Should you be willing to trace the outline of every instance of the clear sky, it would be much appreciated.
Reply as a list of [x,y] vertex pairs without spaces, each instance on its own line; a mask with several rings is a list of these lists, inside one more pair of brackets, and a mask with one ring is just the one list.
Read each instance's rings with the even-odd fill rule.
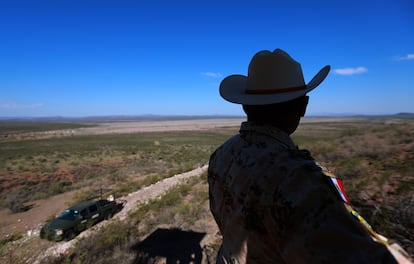
[[236,1],[191,1],[59,0],[0,0],[0,117],[45,116],[81,117],[86,116],[159,114],[174,115],[242,115],[241,106],[225,102],[218,94],[219,82],[229,74],[247,74],[247,67],[253,55],[259,50],[281,48],[302,64],[306,83],[326,64],[330,64],[332,69],[326,80],[309,94],[311,98],[307,115],[332,114],[389,114],[414,111],[414,0],[334,0]]

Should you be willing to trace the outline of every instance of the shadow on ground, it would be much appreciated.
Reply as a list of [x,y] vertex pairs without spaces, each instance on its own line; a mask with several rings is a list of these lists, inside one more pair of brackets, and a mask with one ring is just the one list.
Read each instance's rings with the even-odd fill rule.
[[164,263],[168,264],[173,263],[191,263],[198,264],[202,263],[202,249],[199,244],[206,234],[207,233],[202,233],[190,231],[185,231],[178,229],[162,229],[158,228],[143,241],[130,248],[136,252],[136,257],[133,263]]

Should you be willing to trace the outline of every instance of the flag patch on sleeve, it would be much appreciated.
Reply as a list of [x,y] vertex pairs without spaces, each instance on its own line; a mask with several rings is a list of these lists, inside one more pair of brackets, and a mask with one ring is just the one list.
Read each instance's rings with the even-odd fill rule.
[[335,187],[341,198],[345,203],[350,204],[350,201],[348,197],[345,192],[345,189],[344,189],[342,180],[338,178],[327,175],[328,176]]

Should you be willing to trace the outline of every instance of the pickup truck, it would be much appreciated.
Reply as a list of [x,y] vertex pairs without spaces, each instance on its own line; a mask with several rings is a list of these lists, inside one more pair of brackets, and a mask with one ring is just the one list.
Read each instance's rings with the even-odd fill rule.
[[99,222],[105,219],[109,219],[122,208],[116,201],[101,199],[99,200],[89,200],[81,202],[65,210],[57,217],[48,222],[41,229],[40,234],[40,238],[54,241],[66,240],[69,241],[82,231]]

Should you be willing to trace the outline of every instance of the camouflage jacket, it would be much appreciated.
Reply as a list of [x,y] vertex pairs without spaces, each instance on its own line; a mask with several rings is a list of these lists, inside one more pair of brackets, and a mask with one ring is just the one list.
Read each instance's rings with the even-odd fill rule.
[[342,201],[328,179],[306,150],[299,150],[287,134],[273,127],[255,125],[249,122],[243,122],[239,134],[232,137],[211,155],[208,173],[210,204],[211,211],[217,223],[223,238],[222,244],[217,257],[217,263],[390,263],[397,263],[384,245],[374,241],[366,231],[346,209]]

